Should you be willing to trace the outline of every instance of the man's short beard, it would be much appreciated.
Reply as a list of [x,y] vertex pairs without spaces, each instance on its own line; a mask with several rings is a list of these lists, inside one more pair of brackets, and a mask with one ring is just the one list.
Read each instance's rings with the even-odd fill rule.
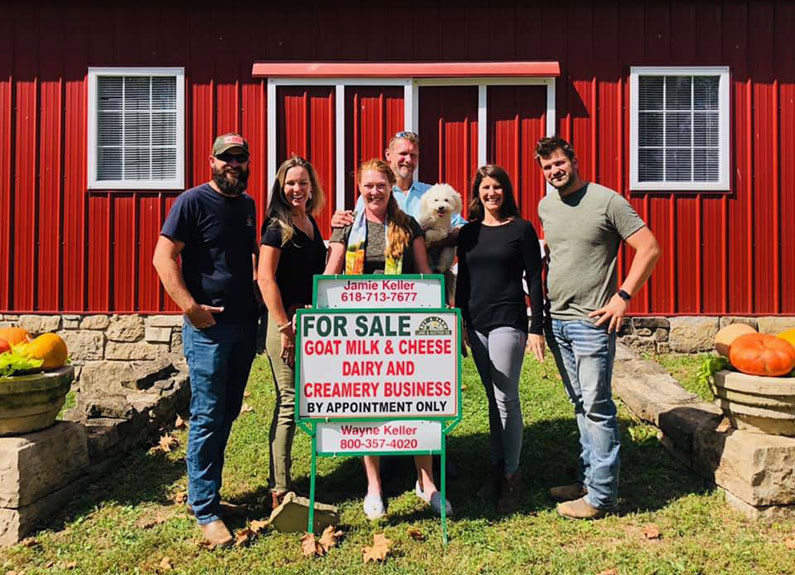
[[247,181],[249,174],[248,170],[241,169],[235,174],[235,178],[231,180],[227,178],[226,174],[228,170],[223,169],[219,170],[213,169],[213,173],[212,178],[220,191],[224,194],[232,196],[237,196],[243,193],[247,186]]

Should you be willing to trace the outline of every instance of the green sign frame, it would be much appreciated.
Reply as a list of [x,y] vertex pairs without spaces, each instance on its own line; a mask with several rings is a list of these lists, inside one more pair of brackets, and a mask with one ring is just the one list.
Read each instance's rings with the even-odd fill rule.
[[[317,457],[337,457],[338,453],[318,453],[317,444],[317,423],[367,423],[391,421],[441,421],[441,450],[391,451],[366,450],[339,454],[352,457],[370,455],[374,456],[387,455],[440,455],[440,496],[442,501],[446,501],[446,438],[461,421],[462,403],[462,358],[461,354],[462,320],[460,310],[453,308],[309,308],[296,310],[296,329],[295,388],[296,405],[295,416],[296,425],[311,437],[310,502],[307,531],[314,533],[314,506],[316,491]],[[439,416],[419,417],[415,415],[399,417],[392,416],[376,417],[324,417],[302,418],[300,414],[302,335],[302,318],[307,315],[359,315],[368,313],[375,314],[426,314],[454,315],[456,324],[455,350],[456,358],[456,413],[452,416]],[[448,538],[446,506],[441,505],[442,536],[444,545],[448,544]],[[356,278],[373,277],[383,280],[383,276],[322,276],[340,278]],[[429,277],[428,275],[390,276],[395,279]],[[441,290],[444,295],[444,277],[439,275]],[[315,276],[315,289],[319,276]],[[316,288],[313,297],[316,301]]]

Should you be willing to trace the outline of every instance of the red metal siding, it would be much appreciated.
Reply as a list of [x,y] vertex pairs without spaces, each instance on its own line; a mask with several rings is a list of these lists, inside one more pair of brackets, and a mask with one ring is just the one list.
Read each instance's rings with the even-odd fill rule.
[[[84,3],[18,5],[0,24],[0,312],[153,312],[176,309],[158,283],[149,261],[159,228],[176,195],[173,191],[86,191],[87,70],[89,66],[185,66],[186,75],[186,188],[209,179],[208,155],[213,136],[225,130],[241,130],[252,144],[251,189],[261,222],[266,210],[266,81],[250,77],[254,60],[407,62],[517,60],[559,60],[562,73],[556,84],[557,130],[577,148],[582,173],[627,196],[659,238],[665,253],[648,287],[632,303],[634,314],[795,314],[795,169],[790,157],[795,143],[795,4],[790,0],[647,3],[633,2],[508,2],[493,6],[467,0],[451,5],[430,1],[396,8],[328,6],[298,1],[290,6],[290,16],[303,24],[299,35],[284,26],[284,7],[239,5],[218,8],[143,2],[134,6]],[[629,67],[635,65],[729,65],[731,74],[731,192],[634,194],[629,188]],[[466,196],[477,161],[477,89],[422,87],[419,91],[422,181],[447,180]],[[544,128],[544,98],[539,87],[489,89],[488,159],[505,164],[517,183],[523,214],[535,222],[535,205],[544,188],[532,158],[532,143]],[[278,160],[293,152],[306,154],[318,167],[329,201],[320,223],[326,235],[335,195],[335,121],[333,88],[280,89]],[[390,134],[403,126],[402,87],[365,87],[346,91],[346,174],[366,155],[379,155]],[[394,20],[407,22],[404,36],[385,40],[384,24]],[[631,250],[623,250],[620,269],[627,273]],[[347,175],[346,200],[354,199],[353,179]]]

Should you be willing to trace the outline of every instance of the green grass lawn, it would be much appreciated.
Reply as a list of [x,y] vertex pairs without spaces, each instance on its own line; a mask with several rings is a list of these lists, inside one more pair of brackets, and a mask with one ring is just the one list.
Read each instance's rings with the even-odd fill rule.
[[697,373],[702,363],[707,359],[715,356],[711,354],[696,354],[692,355],[674,354],[656,355],[653,359],[663,366],[684,388],[698,396],[703,400],[711,403],[714,399],[714,395],[707,384],[698,380]]
[[[520,573],[579,574],[795,574],[795,550],[788,549],[785,540],[795,538],[795,520],[754,523],[725,507],[722,494],[668,456],[658,442],[654,428],[636,421],[623,407],[620,416],[623,445],[620,514],[595,522],[574,522],[558,517],[544,492],[548,486],[573,479],[578,449],[576,426],[551,360],[542,365],[527,357],[522,382],[525,435],[522,468],[526,481],[523,510],[510,516],[501,516],[474,495],[488,468],[487,421],[484,394],[470,359],[465,362],[464,419],[449,441],[449,453],[458,470],[458,477],[449,481],[450,498],[457,514],[450,522],[450,545],[441,544],[440,523],[412,494],[413,479],[409,461],[386,484],[389,507],[386,521],[369,524],[360,508],[366,482],[359,459],[321,459],[319,465],[318,500],[340,505],[344,538],[325,558],[304,558],[297,534],[264,533],[248,546],[213,552],[199,548],[198,528],[181,507],[170,503],[175,493],[185,490],[184,452],[185,430],[179,431],[180,447],[172,453],[153,455],[143,450],[130,455],[120,467],[86,490],[28,544],[0,551],[0,574],[14,571],[28,575],[39,573],[226,573],[237,574],[406,573],[451,575]],[[262,519],[268,471],[268,432],[274,396],[266,360],[258,358],[249,383],[251,412],[242,414],[235,426],[227,454],[224,497],[249,504],[252,519]],[[393,552],[384,564],[362,564],[362,550],[379,531],[394,541]],[[301,431],[296,436],[293,473],[300,489],[308,490],[309,440]],[[651,523],[660,528],[661,538],[648,540],[643,531]],[[419,542],[408,534],[410,526],[425,536]],[[166,557],[174,569],[158,567]],[[236,529],[245,526],[244,520],[229,525]]]

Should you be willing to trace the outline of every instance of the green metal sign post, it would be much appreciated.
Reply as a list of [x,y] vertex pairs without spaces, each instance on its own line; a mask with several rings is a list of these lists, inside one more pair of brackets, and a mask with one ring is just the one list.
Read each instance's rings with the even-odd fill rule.
[[[406,455],[441,455],[440,494],[442,502],[446,501],[446,437],[459,424],[461,416],[461,367],[460,344],[461,319],[459,310],[444,308],[444,276],[315,276],[314,308],[298,310],[296,314],[296,422],[311,438],[310,503],[307,531],[314,532],[314,506],[316,495],[317,457],[325,457],[401,454]],[[442,541],[448,542],[446,506],[441,504]],[[364,299],[371,306],[357,308]]]

